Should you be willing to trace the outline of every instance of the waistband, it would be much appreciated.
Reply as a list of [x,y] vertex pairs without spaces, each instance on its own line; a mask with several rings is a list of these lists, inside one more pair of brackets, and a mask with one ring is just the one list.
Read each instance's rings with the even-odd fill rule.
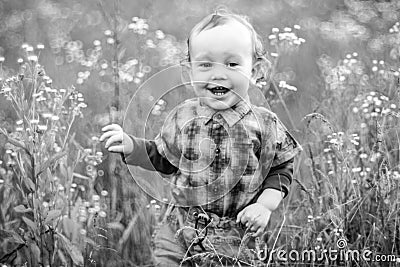
[[188,223],[190,224],[197,225],[203,227],[221,229],[225,230],[236,229],[240,229],[245,230],[244,226],[240,223],[236,223],[236,219],[228,217],[221,217],[214,213],[206,212],[199,207],[192,207],[188,208],[173,206],[166,211],[166,217],[167,221],[178,221],[184,225]]

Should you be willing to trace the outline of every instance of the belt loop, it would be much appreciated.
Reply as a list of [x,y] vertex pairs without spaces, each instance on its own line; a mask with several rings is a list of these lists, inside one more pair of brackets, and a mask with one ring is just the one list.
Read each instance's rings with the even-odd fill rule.
[[185,216],[186,216],[185,212],[186,213],[184,209],[180,207],[178,207],[176,211],[176,215],[178,220],[179,228],[180,229],[182,229],[185,225],[184,223],[186,219]]

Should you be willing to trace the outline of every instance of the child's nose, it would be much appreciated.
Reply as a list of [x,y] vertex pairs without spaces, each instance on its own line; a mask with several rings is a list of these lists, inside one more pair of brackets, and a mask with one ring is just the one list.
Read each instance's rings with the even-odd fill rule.
[[219,66],[215,68],[212,74],[211,79],[214,80],[222,80],[227,79],[227,74],[226,76],[225,68],[223,66]]

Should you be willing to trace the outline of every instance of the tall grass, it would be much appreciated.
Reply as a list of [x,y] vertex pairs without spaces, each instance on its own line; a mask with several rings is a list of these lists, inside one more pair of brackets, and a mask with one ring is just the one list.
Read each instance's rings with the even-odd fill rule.
[[[133,180],[129,171],[118,157],[107,155],[98,140],[100,126],[118,120],[119,113],[94,114],[94,121],[83,121],[81,117],[86,106],[83,95],[74,88],[56,89],[38,61],[38,54],[43,48],[24,45],[25,58],[20,60],[20,70],[14,75],[7,73],[1,83],[1,95],[7,99],[15,111],[16,121],[12,123],[1,122],[0,142],[6,144],[0,150],[3,154],[0,161],[0,263],[12,266],[151,266],[151,236],[162,221],[166,205],[150,199]],[[290,106],[285,102],[286,97],[297,94],[297,88],[275,75],[280,55],[296,51],[305,40],[296,36],[297,25],[290,29],[274,29],[268,38],[275,49],[271,54],[272,62],[271,84],[259,81],[273,110],[278,104],[283,106],[292,128],[298,129],[297,136],[305,151],[296,163],[292,192],[273,215],[267,232],[262,240],[258,240],[252,253],[261,257],[247,260],[246,264],[252,266],[354,266],[383,266],[380,262],[367,261],[361,257],[356,261],[327,258],[285,261],[270,257],[275,250],[315,251],[319,256],[326,249],[339,249],[343,254],[351,250],[372,252],[371,259],[376,255],[395,255],[397,262],[400,257],[399,204],[399,116],[399,73],[383,61],[364,59],[356,53],[349,54],[337,63],[328,56],[322,54],[317,63],[320,68],[322,98],[302,121],[296,124],[290,115]],[[91,57],[93,65],[99,65],[99,76],[118,90],[133,83],[138,84],[149,69],[145,62],[125,59],[126,50],[122,46],[115,16],[113,29],[105,32],[106,42],[112,45],[109,52],[113,59],[107,59],[103,48],[95,41],[96,57]],[[223,266],[224,255],[212,251],[190,258],[206,266],[212,263]],[[135,18],[130,28],[143,36],[145,21]],[[147,46],[161,45],[165,35],[159,31]],[[162,109],[157,109],[153,115],[163,118]],[[83,84],[86,78],[78,76],[77,84]],[[112,107],[120,108],[117,98]],[[387,266],[395,266],[395,262],[386,262]],[[166,40],[165,51],[171,48]],[[247,237],[241,241],[243,245],[248,242]]]

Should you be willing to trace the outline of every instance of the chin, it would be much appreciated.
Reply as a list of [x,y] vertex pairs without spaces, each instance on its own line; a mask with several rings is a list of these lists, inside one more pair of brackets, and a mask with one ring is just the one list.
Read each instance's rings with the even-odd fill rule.
[[225,110],[230,108],[235,105],[238,101],[221,101],[216,99],[204,98],[202,99],[202,103],[215,110]]

